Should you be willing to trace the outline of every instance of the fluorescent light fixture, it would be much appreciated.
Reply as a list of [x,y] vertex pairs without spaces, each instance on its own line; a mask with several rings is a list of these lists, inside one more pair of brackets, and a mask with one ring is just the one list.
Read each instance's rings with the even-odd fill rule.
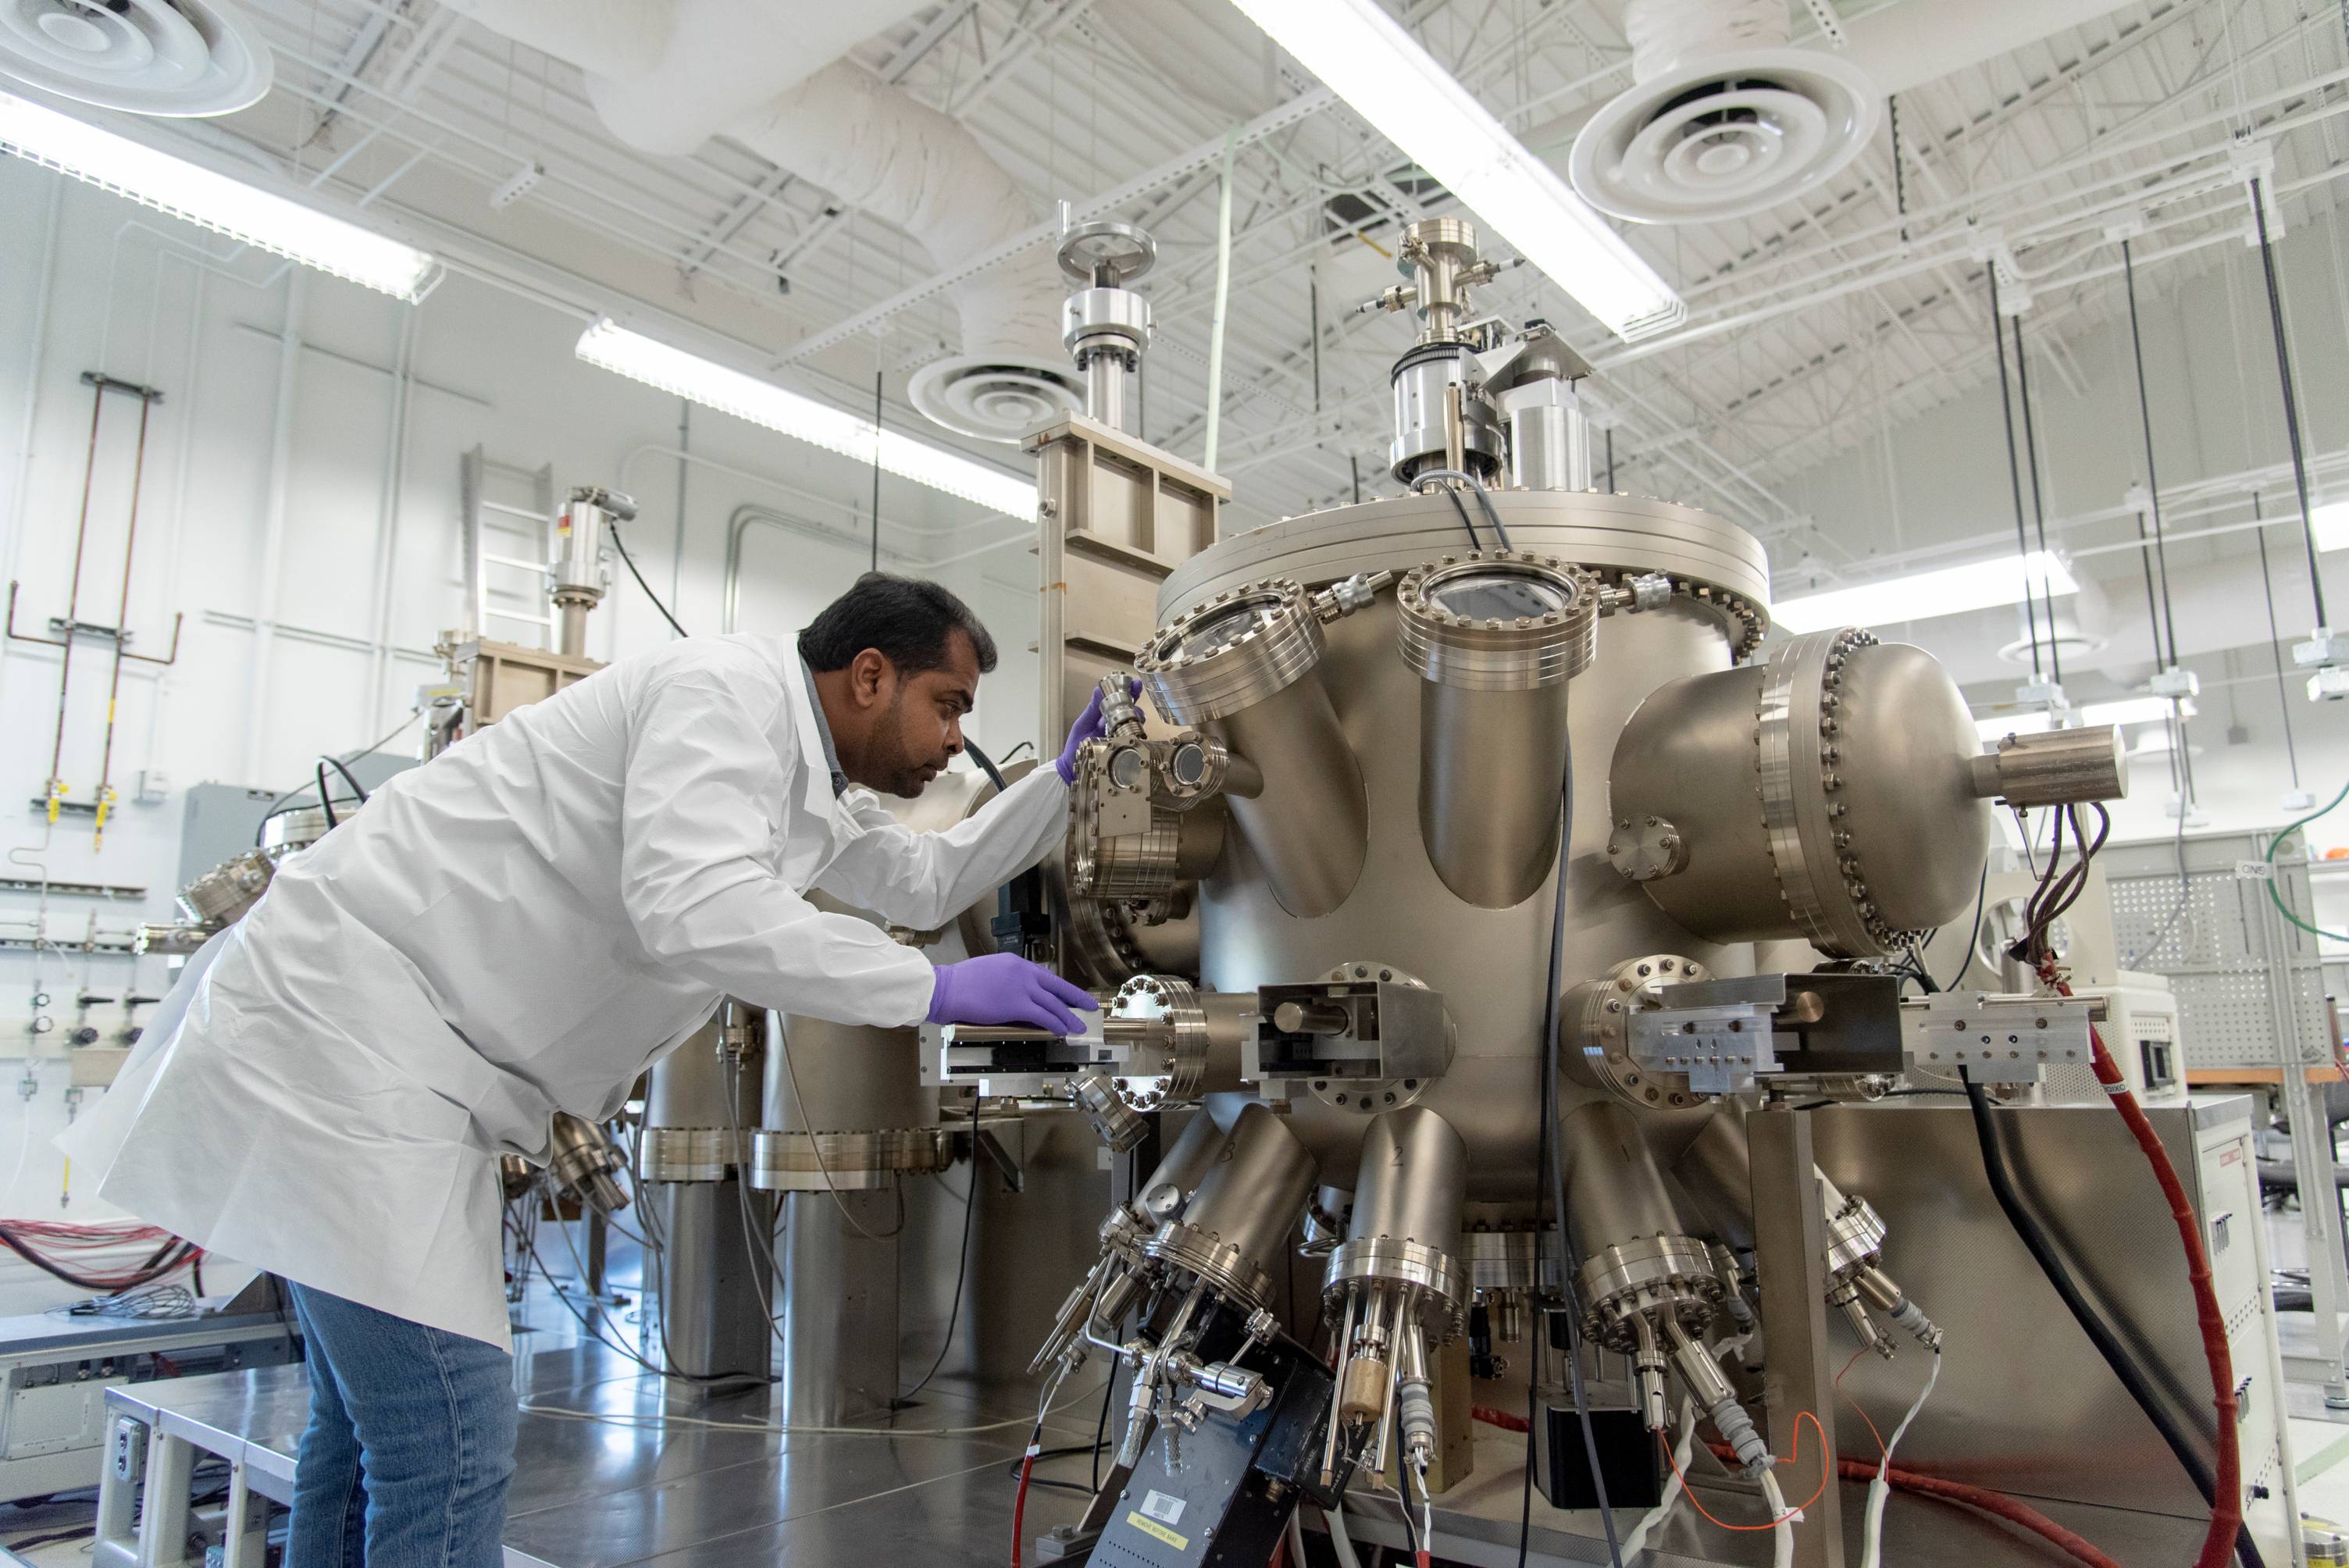
[[1842,625],[1874,626],[1932,618],[2023,602],[2027,592],[2033,600],[2076,593],[2079,586],[2059,558],[2045,551],[2020,557],[2002,557],[1797,597],[1774,604],[1771,614],[1776,626],[1797,634]]
[[873,421],[638,334],[605,318],[595,323],[581,336],[575,351],[580,359],[695,402],[861,461],[875,461],[885,470],[1014,517],[1031,518],[1036,507],[1035,485],[990,466],[892,431],[877,431]]
[[[2172,712],[2172,699],[2161,696],[2147,696],[2085,706],[2075,712],[2076,727],[2133,725],[2168,721]],[[1976,720],[1978,732],[1984,741],[1993,741],[2008,734],[2036,734],[2049,729],[2049,716],[2043,710],[2033,710],[2005,717],[1992,717]],[[2182,704],[2184,715],[2191,718],[2198,710],[2190,698]]]
[[1597,211],[1577,195],[1545,161],[1523,146],[1375,0],[1234,0],[1238,8],[1379,131],[1609,329],[1627,341],[1668,328],[1685,319],[1686,304]]
[[297,202],[5,93],[0,93],[0,149],[212,231],[401,299],[414,298],[434,263],[429,254]]
[[2310,521],[2319,552],[2331,552],[2349,547],[2349,500],[2334,500],[2313,506],[2310,511]]

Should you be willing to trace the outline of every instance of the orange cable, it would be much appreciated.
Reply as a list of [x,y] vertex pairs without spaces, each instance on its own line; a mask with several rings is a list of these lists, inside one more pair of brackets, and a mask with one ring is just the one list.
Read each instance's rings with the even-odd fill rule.
[[[1666,1456],[1691,1502],[1704,1518],[1722,1529],[1742,1532],[1755,1532],[1773,1530],[1782,1523],[1798,1517],[1822,1496],[1833,1474],[1832,1465],[1823,1465],[1822,1478],[1818,1489],[1801,1503],[1791,1506],[1785,1512],[1763,1524],[1734,1524],[1718,1519],[1704,1508],[1671,1451],[1669,1444],[1664,1444]],[[1795,1424],[1794,1453],[1787,1462],[1798,1462],[1801,1423],[1807,1419],[1819,1433],[1822,1449],[1828,1447],[1823,1427],[1812,1412],[1805,1410],[1798,1413]]]

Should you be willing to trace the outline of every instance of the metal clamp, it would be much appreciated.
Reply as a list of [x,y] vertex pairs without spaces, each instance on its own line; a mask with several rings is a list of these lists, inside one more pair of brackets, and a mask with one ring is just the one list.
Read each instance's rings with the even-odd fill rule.
[[2043,1067],[2089,1064],[2095,1055],[2089,1029],[2106,1007],[2102,998],[2070,998],[2053,995],[2014,995],[1967,990],[1903,999],[1901,1016],[1904,1047],[1912,1067],[1945,1074],[1961,1066],[1976,1082],[2027,1084],[2036,1080]]

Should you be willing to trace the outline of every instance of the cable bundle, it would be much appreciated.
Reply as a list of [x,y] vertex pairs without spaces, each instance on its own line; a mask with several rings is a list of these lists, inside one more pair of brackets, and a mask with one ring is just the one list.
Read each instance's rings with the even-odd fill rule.
[[[82,1225],[35,1221],[0,1221],[0,1243],[45,1273],[80,1290],[112,1295],[149,1285],[199,1264],[203,1250],[160,1228],[135,1222]],[[78,1267],[88,1253],[152,1243],[156,1249],[141,1263],[125,1271]]]

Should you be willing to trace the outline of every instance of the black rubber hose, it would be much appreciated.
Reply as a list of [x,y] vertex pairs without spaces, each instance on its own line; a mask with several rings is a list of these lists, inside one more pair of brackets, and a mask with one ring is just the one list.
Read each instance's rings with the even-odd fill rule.
[[[1965,1086],[1988,1182],[2002,1212],[2070,1313],[2136,1404],[2151,1421],[2206,1503],[2215,1505],[2215,1482],[2194,1443],[2153,1388],[2143,1371],[2110,1326],[2087,1300],[2053,1243],[2020,1198],[1997,1134],[1987,1095],[1963,1066],[1959,1070]],[[2247,1526],[2239,1532],[2236,1551],[2245,1568],[2264,1568]]]

